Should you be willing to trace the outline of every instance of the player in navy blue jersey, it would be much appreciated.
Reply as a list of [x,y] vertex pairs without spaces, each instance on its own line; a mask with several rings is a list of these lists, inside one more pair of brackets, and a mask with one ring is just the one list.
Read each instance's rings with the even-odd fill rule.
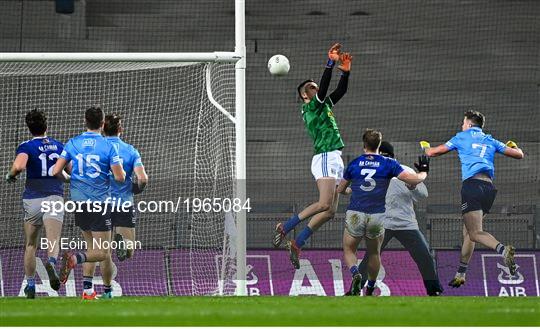
[[505,263],[508,267],[511,274],[515,274],[516,266],[514,259],[515,248],[510,245],[504,245],[482,228],[483,216],[489,213],[496,196],[497,191],[493,184],[494,172],[494,157],[496,152],[512,158],[523,159],[524,153],[513,141],[509,141],[505,144],[495,139],[482,131],[485,121],[484,115],[477,111],[466,111],[462,124],[462,132],[458,133],[446,143],[433,148],[426,142],[422,140],[421,145],[425,150],[426,155],[433,157],[440,156],[453,150],[457,150],[461,164],[462,178],[462,214],[464,225],[463,233],[464,237],[459,268],[454,278],[448,285],[455,287],[459,287],[465,283],[465,274],[476,243],[480,243],[496,251],[503,256]]
[[[133,195],[141,193],[144,189],[148,181],[147,175],[139,153],[136,148],[120,139],[120,135],[123,131],[122,118],[117,115],[106,115],[103,131],[107,140],[111,142],[118,152],[126,175],[125,181],[120,183],[112,180],[110,186],[111,196],[116,202],[126,206],[125,211],[115,209],[111,214],[112,225],[114,232],[114,240],[118,242],[118,246],[130,246],[135,240],[135,231],[136,217],[134,205]],[[133,256],[134,249],[127,249],[122,247],[116,249],[118,259],[122,261]],[[135,182],[132,178],[133,174],[137,178]],[[125,240],[126,243],[119,243]]]
[[[26,176],[25,189],[22,196],[23,200],[24,217],[25,247],[24,266],[27,284],[24,290],[28,298],[35,298],[35,280],[37,239],[42,226],[44,227],[48,244],[48,260],[45,266],[49,277],[49,282],[52,289],[59,290],[60,282],[55,269],[59,250],[58,241],[61,232],[64,215],[63,211],[58,212],[50,211],[42,211],[42,202],[63,202],[63,183],[53,176],[52,169],[63,149],[63,144],[47,136],[47,119],[45,114],[37,108],[26,114],[25,120],[33,139],[21,143],[16,150],[16,157],[11,169],[6,176],[7,182],[14,182],[19,174],[26,169]],[[62,179],[66,179],[67,174],[63,173]]]
[[415,165],[419,173],[405,171],[397,160],[379,154],[379,149],[382,139],[382,134],[378,131],[368,128],[363,135],[364,153],[352,161],[345,170],[343,179],[338,187],[338,192],[351,195],[350,203],[346,213],[346,226],[343,238],[344,261],[349,268],[353,279],[348,295],[356,295],[360,293],[362,277],[357,266],[356,252],[361,239],[365,237],[368,257],[368,281],[365,295],[372,295],[375,288],[376,279],[380,268],[380,250],[384,235],[385,196],[391,179],[396,177],[408,184],[417,185],[426,179],[429,168],[429,159],[424,154]]
[[77,264],[83,264],[83,286],[85,290],[83,294],[83,299],[94,299],[96,295],[92,288],[92,280],[94,268],[94,262],[100,261],[105,291],[102,297],[107,298],[112,298],[111,282],[113,269],[110,250],[102,243],[111,241],[111,223],[109,206],[107,202],[110,201],[110,181],[109,172],[112,171],[115,180],[121,182],[125,181],[125,173],[122,167],[120,158],[116,149],[110,142],[101,135],[101,131],[104,124],[104,113],[100,108],[92,107],[85,112],[87,131],[69,140],[54,167],[53,174],[58,175],[67,164],[71,161],[73,165],[70,188],[71,199],[79,205],[75,213],[75,223],[81,230],[87,246],[86,252],[71,253],[64,252],[60,277],[60,281],[66,283],[70,272]]

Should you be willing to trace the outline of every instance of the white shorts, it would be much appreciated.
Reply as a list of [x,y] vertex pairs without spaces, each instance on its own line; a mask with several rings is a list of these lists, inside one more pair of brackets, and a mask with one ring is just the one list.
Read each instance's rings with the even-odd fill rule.
[[340,150],[334,150],[336,151],[327,152],[314,155],[312,159],[311,170],[313,177],[317,180],[323,177],[329,177],[336,178],[338,185],[343,176],[344,166]]
[[371,214],[367,214],[359,211],[347,210],[346,215],[346,229],[349,234],[354,237],[357,238],[365,237],[370,239],[374,239],[384,234],[384,213]]
[[63,223],[64,213],[63,209],[53,214],[52,209],[48,212],[41,212],[41,205],[43,201],[54,202],[58,201],[63,203],[64,200],[62,196],[54,195],[41,198],[29,199],[23,199],[23,207],[25,215],[24,218],[25,221],[37,226],[43,225],[43,218],[59,220],[58,221]]

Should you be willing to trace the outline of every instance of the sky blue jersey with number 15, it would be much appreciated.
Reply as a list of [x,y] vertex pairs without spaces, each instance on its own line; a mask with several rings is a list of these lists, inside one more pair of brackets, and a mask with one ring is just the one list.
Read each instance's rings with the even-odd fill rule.
[[469,129],[458,133],[445,144],[451,150],[457,150],[461,162],[462,178],[463,181],[479,173],[485,173],[492,178],[494,177],[494,159],[495,153],[504,153],[507,145],[495,139],[490,135],[485,133],[478,127],[473,127]]
[[72,201],[97,201],[104,202],[110,195],[110,182],[109,173],[112,165],[120,164],[121,162],[118,152],[109,141],[98,133],[90,132],[86,132],[69,140],[60,156],[67,161],[72,161],[72,169],[70,191]]

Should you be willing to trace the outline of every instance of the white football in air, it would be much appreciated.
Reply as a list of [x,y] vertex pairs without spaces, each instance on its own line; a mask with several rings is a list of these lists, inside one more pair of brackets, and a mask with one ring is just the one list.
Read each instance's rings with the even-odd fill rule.
[[271,57],[268,62],[268,69],[271,74],[274,75],[278,76],[285,75],[289,72],[290,66],[289,60],[283,55],[278,54]]

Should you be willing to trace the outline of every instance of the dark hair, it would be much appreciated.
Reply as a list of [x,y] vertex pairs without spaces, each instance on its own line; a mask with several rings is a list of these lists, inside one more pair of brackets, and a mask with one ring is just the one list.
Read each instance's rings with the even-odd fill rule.
[[464,116],[473,123],[473,125],[478,127],[483,128],[483,127],[485,123],[485,116],[481,113],[477,111],[471,110],[469,110],[464,113]]
[[366,130],[363,135],[362,139],[364,144],[364,148],[373,151],[377,150],[381,144],[382,136],[381,132],[378,131],[374,129],[366,129]]
[[303,81],[302,83],[298,85],[297,90],[299,97],[302,98],[302,94],[303,88],[306,84],[311,82],[315,82],[314,80],[310,79]]
[[382,141],[379,148],[379,153],[382,154],[386,154],[390,157],[393,158],[395,157],[394,153],[394,149],[392,145],[388,142],[386,141]]
[[86,110],[85,115],[86,125],[88,129],[92,130],[96,130],[100,128],[104,119],[104,112],[98,107],[90,107],[90,108]]
[[29,129],[30,133],[34,136],[38,136],[42,135],[46,132],[47,128],[47,117],[43,111],[37,109],[33,109],[26,114],[25,121]]
[[122,118],[118,115],[114,114],[109,114],[105,116],[105,121],[103,129],[104,134],[107,136],[115,136],[119,134],[121,126],[121,122]]

